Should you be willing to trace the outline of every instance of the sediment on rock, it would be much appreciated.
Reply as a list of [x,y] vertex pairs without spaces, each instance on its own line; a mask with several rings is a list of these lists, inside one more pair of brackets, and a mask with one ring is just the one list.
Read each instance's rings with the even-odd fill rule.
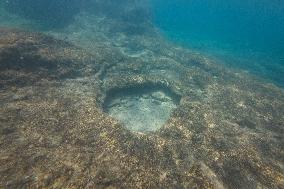
[[[234,188],[258,187],[275,188],[283,188],[283,150],[283,130],[284,98],[283,91],[275,86],[262,83],[247,75],[220,66],[182,49],[169,48],[169,44],[161,43],[160,49],[153,45],[152,57],[128,57],[124,54],[116,51],[114,47],[104,46],[95,46],[87,51],[73,45],[42,34],[11,30],[0,29],[0,65],[1,69],[0,112],[0,186],[4,188],[45,188],[86,188],[103,188],[107,187],[122,188]],[[137,97],[148,102],[167,103],[174,103],[174,109],[160,128],[154,132],[137,133],[132,131],[116,119],[105,113],[117,100],[122,101],[126,98],[133,106],[138,101],[131,102]],[[145,93],[133,94],[127,86],[136,87],[146,86]]]

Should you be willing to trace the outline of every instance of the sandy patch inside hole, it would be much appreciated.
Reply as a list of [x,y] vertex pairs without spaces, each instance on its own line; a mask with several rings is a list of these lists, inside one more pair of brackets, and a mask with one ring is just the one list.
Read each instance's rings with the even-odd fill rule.
[[124,89],[118,90],[110,92],[108,97],[106,98],[104,106],[104,111],[108,113],[111,117],[115,118],[125,125],[129,130],[146,133],[147,132],[155,131],[162,127],[169,118],[173,110],[176,108],[179,101],[179,97],[168,90],[167,89],[151,87],[134,87],[136,88]]

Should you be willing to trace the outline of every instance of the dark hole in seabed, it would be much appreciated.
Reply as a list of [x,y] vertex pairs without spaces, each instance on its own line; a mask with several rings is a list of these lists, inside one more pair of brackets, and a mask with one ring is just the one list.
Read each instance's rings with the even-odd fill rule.
[[126,128],[133,131],[145,133],[155,131],[162,127],[170,117],[171,113],[179,104],[180,96],[174,93],[167,88],[162,86],[151,86],[146,85],[144,86],[136,86],[127,88],[110,90],[107,94],[103,106],[104,111],[124,124]]

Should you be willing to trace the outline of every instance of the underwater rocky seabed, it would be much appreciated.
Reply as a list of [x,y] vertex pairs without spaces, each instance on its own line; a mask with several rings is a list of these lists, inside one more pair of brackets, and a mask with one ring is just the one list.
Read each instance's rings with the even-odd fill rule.
[[[15,29],[1,28],[0,33],[0,186],[4,188],[284,188],[284,136],[284,91],[274,85],[240,71],[227,68],[200,54],[174,45],[163,39],[152,25],[146,22],[138,26],[125,21],[81,13],[75,19],[73,23],[63,29],[46,32],[47,34],[28,32]],[[152,102],[156,99],[156,104],[167,104],[158,108],[172,111],[163,125],[156,130],[149,128],[141,131],[124,124],[109,115],[113,107],[126,109],[138,105],[134,101],[153,106]]]

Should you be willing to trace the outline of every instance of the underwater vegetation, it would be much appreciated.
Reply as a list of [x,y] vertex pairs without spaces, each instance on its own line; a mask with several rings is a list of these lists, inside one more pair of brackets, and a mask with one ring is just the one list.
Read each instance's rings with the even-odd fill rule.
[[[12,24],[21,22],[17,15],[29,20],[28,31],[21,28],[0,27],[0,188],[147,188],[250,189],[267,188],[275,189],[284,188],[284,115],[284,93],[283,89],[261,78],[219,62],[218,58],[213,58],[195,50],[186,48],[166,39],[153,20],[153,12],[147,1],[139,0],[88,0],[80,2],[71,1],[41,1],[42,5],[31,1],[25,1],[38,10],[47,11],[41,15],[36,15],[40,12],[31,13],[29,8],[21,1],[10,1],[14,3],[5,8],[14,16],[9,18]],[[35,30],[37,24],[48,26],[41,31]],[[47,10],[51,6],[55,12],[49,18]],[[65,8],[70,17],[60,16]],[[58,25],[52,25],[55,19]]]

